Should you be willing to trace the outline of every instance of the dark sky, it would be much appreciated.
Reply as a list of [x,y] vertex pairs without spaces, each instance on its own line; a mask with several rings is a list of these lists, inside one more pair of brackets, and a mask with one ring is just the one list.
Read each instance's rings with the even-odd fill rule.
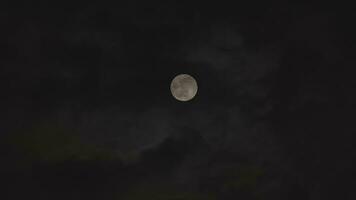
[[[112,4],[80,2],[62,3],[55,5],[44,3],[40,4],[8,5],[0,8],[0,47],[3,53],[0,57],[1,131],[1,173],[6,185],[2,199],[121,199],[127,200],[140,199],[222,199],[311,199],[352,199],[356,198],[353,165],[355,154],[353,135],[356,131],[354,123],[356,81],[352,72],[356,62],[353,53],[352,11],[337,6],[321,7],[309,4],[288,4],[283,1],[274,3],[242,2],[235,5],[202,2],[132,1],[123,4],[118,2]],[[199,88],[197,96],[189,102],[179,102],[172,97],[169,87],[174,76],[182,73],[190,74],[197,80]]]

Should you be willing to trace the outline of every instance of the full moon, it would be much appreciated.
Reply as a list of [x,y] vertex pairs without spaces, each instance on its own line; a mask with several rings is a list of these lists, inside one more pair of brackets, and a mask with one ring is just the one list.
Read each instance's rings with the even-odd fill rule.
[[191,76],[187,74],[179,74],[181,75],[177,75],[172,81],[170,87],[173,97],[180,101],[188,101],[192,99],[193,99],[197,92],[198,88],[196,80]]

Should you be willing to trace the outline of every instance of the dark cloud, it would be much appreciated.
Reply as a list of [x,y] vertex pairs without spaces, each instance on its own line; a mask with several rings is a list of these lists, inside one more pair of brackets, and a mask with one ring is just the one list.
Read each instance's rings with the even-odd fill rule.
[[[350,133],[354,130],[352,123],[354,79],[346,69],[354,63],[340,41],[342,36],[336,14],[329,14],[300,6],[281,4],[256,6],[252,3],[245,2],[236,7],[212,5],[207,9],[198,3],[142,3],[132,1],[126,4],[115,5],[94,4],[53,7],[9,10],[2,36],[9,39],[0,41],[8,50],[1,62],[2,105],[5,115],[2,125],[4,139],[4,169],[13,172],[4,179],[11,182],[9,191],[33,185],[32,189],[26,192],[32,195],[44,190],[44,199],[60,192],[59,199],[90,189],[86,198],[125,197],[143,199],[138,193],[158,199],[160,194],[167,198],[182,195],[189,199],[226,199],[230,197],[250,199],[290,199],[327,198],[329,194],[343,193],[346,197],[349,186],[342,188],[336,184],[347,180],[351,170],[353,151]],[[170,95],[169,86],[173,76],[187,72],[195,77],[199,85],[198,95],[190,102],[178,102]],[[78,184],[76,193],[66,183]],[[23,186],[16,186],[16,181],[23,182]]]

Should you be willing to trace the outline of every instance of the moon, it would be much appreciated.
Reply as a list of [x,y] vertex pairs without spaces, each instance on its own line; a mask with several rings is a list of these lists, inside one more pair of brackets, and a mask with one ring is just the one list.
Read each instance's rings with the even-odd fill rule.
[[179,74],[181,75],[177,75],[172,81],[170,86],[171,92],[174,98],[180,101],[188,101],[194,98],[198,90],[198,86],[196,80],[191,76],[187,74]]

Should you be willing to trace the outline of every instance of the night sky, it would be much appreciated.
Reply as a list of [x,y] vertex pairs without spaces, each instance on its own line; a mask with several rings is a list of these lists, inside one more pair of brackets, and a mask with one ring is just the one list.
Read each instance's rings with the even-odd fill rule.
[[[234,4],[182,1],[143,1],[132,0],[127,2],[100,3],[76,2],[53,4],[44,3],[0,6],[0,48],[2,53],[0,57],[0,179],[3,184],[0,199],[69,200],[73,199],[128,200],[256,200],[295,200],[356,199],[355,163],[356,103],[355,53],[353,43],[355,39],[353,10],[333,5],[289,4],[284,1],[274,2],[242,1]],[[186,102],[177,101],[170,93],[170,83],[175,76],[183,73],[192,75],[197,81],[199,89],[195,98]]]

